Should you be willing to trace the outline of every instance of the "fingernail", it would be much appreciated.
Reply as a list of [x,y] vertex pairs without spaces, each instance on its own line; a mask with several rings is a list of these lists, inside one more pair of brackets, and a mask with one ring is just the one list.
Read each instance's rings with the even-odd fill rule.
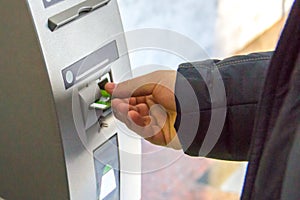
[[105,89],[108,90],[113,90],[115,88],[116,84],[114,83],[108,83],[105,85]]

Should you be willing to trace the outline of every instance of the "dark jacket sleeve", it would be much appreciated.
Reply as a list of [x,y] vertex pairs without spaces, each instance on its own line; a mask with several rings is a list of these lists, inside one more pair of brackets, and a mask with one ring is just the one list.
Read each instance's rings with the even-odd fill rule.
[[175,127],[184,152],[192,156],[202,156],[220,159],[233,160],[247,160],[253,126],[255,116],[256,108],[264,82],[267,67],[273,52],[264,52],[262,53],[255,53],[243,56],[236,56],[222,60],[207,60],[199,62],[181,64],[178,69],[175,90],[177,113]]

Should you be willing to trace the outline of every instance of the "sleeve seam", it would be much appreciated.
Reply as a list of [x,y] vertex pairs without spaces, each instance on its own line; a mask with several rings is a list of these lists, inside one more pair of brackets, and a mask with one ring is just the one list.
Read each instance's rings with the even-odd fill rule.
[[[219,68],[223,68],[227,66],[228,65],[233,65],[245,63],[249,62],[258,61],[262,61],[271,59],[271,56],[261,56],[263,57],[252,58],[248,58],[239,60],[231,61],[224,61],[226,62],[219,61],[222,63],[213,63],[212,65],[216,65]],[[198,65],[196,64],[190,63],[190,65],[184,64],[182,64],[178,67],[181,68],[188,68],[197,66],[198,67],[209,69],[211,68],[211,65],[207,65],[199,64]]]
[[234,65],[244,63],[256,61],[261,61],[268,60],[272,57],[264,56],[262,57],[254,58],[250,58],[239,60],[233,61],[229,61],[219,64],[218,63],[216,64],[218,68],[221,68],[225,66],[226,65]]

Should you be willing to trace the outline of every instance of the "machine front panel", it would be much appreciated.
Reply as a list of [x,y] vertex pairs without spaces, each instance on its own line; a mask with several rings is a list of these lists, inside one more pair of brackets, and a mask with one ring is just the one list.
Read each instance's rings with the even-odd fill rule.
[[[66,165],[69,192],[71,200],[78,200],[87,199],[91,200],[102,199],[140,199],[140,175],[137,170],[141,166],[140,153],[141,149],[140,139],[128,135],[118,128],[110,110],[109,97],[104,97],[102,85],[104,80],[117,82],[131,78],[131,71],[123,29],[116,0],[69,0],[57,1],[51,5],[42,0],[27,0],[45,61],[50,81],[62,138]],[[127,162],[135,167],[132,174],[123,155],[127,154],[127,148],[131,148],[135,146],[134,159]],[[116,148],[107,152],[102,150],[109,144]],[[78,15],[73,11],[75,7],[78,11]],[[107,183],[112,183],[111,187],[107,187]],[[101,185],[101,179],[106,185]],[[114,176],[115,181],[110,182]],[[112,194],[114,198],[109,198]]]

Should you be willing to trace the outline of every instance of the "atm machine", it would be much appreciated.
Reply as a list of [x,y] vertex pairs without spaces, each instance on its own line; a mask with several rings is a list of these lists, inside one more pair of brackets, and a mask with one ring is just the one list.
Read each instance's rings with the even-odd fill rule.
[[9,200],[26,199],[37,200],[135,200],[141,198],[141,146],[140,139],[127,132],[114,119],[110,106],[110,95],[103,90],[105,83],[110,81],[119,82],[130,78],[131,74],[127,48],[119,12],[116,0],[1,0],[0,4],[0,47],[0,111],[0,197]]

